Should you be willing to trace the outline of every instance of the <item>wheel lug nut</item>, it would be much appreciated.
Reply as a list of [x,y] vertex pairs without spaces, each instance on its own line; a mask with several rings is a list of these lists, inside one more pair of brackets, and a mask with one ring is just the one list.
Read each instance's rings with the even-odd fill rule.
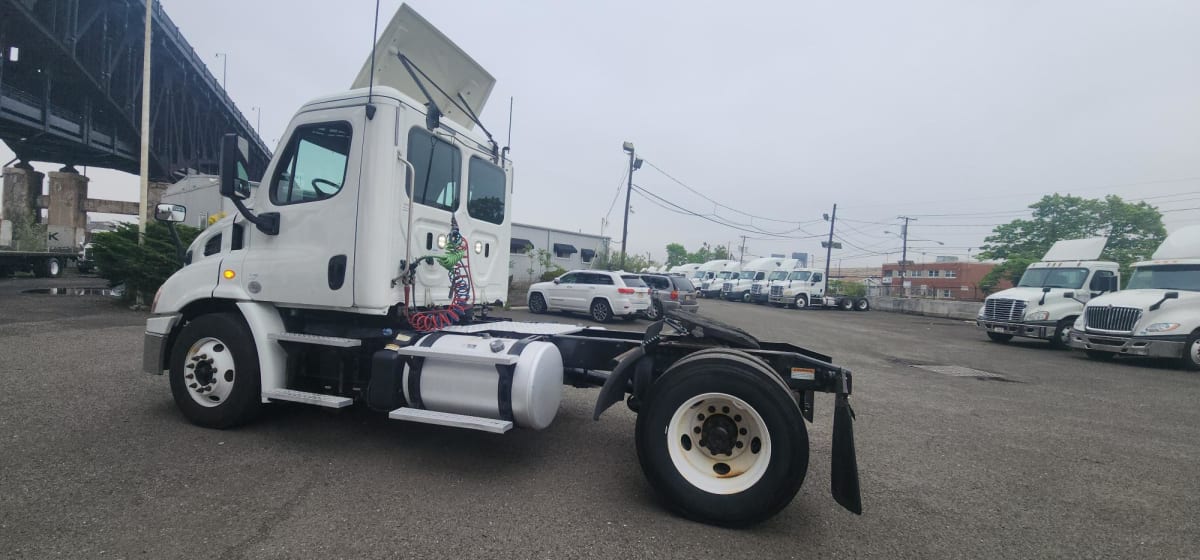
[[185,377],[187,379],[193,379],[194,377],[194,375],[192,374],[186,374]]
[[195,389],[199,386],[195,383],[193,383],[189,385],[189,388]]
[[744,445],[742,441],[737,441],[736,440],[735,445],[737,448],[742,448]]

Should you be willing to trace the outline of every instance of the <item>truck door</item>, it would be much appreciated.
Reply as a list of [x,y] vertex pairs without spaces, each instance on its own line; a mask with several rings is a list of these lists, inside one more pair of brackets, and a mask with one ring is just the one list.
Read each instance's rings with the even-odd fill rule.
[[251,227],[251,241],[246,251],[243,284],[253,300],[332,307],[350,307],[353,303],[353,274],[357,224],[358,172],[361,150],[361,116],[350,117],[343,109],[302,113],[292,123],[282,153],[267,171],[255,202],[255,213],[279,213],[279,235],[267,235]]

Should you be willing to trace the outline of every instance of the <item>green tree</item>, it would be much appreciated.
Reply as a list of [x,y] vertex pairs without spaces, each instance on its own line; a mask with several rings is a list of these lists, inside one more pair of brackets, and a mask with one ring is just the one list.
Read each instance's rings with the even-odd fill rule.
[[682,244],[676,243],[671,243],[666,246],[667,259],[665,264],[669,267],[672,267],[690,262],[694,262],[689,259],[689,254],[687,250]]
[[[114,286],[122,284],[126,285],[125,298],[132,301],[140,291],[149,300],[167,278],[182,266],[167,226],[151,221],[147,226],[145,245],[138,245],[138,224],[121,223],[115,231],[96,233],[92,239],[92,252],[96,261],[98,274]],[[190,245],[200,231],[191,227],[175,225],[184,246]]]
[[1029,206],[1033,210],[1031,218],[1014,220],[996,227],[986,239],[979,254],[979,259],[1012,261],[1011,265],[996,268],[980,282],[980,288],[987,291],[1005,277],[1018,280],[1026,267],[1041,258],[1055,241],[1100,236],[1108,236],[1108,243],[1101,257],[1119,263],[1125,277],[1131,263],[1148,258],[1166,235],[1161,215],[1156,208],[1144,202],[1129,203],[1112,194],[1102,199],[1089,199],[1068,195],[1052,194]]

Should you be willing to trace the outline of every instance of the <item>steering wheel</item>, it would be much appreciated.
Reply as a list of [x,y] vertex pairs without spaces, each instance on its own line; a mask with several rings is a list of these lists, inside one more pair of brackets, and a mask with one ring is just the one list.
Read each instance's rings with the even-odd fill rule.
[[[328,180],[320,178],[313,178],[310,183],[314,190],[324,198],[330,197],[337,193],[340,188],[338,184]],[[332,192],[328,192],[322,189],[318,185],[318,183],[323,183],[328,185],[333,188]]]

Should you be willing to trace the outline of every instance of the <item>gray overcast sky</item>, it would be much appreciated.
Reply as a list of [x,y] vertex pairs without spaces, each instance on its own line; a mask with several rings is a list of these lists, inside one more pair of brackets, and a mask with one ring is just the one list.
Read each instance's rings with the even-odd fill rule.
[[[508,96],[516,97],[512,155],[516,163],[514,218],[521,222],[596,233],[614,199],[627,162],[620,143],[632,140],[643,158],[729,208],[790,223],[752,220],[694,195],[648,165],[635,173],[635,183],[685,208],[772,231],[827,232],[820,215],[838,202],[844,266],[878,264],[884,257],[866,253],[898,251],[899,241],[884,233],[900,214],[921,215],[910,236],[945,243],[913,242],[913,260],[976,249],[993,224],[1010,220],[1044,193],[1057,192],[1094,196],[1113,193],[1158,204],[1170,230],[1200,221],[1200,1],[1114,1],[700,2],[565,2],[549,0],[506,2],[413,0],[412,5],[499,79],[482,119],[494,132],[506,129]],[[220,79],[218,52],[229,52],[228,89],[251,123],[253,106],[263,107],[262,136],[273,147],[295,109],[309,98],[348,88],[370,50],[373,1],[162,0],[167,12]],[[634,194],[629,249],[662,260],[667,242],[738,244],[740,231],[664,209]],[[137,198],[135,177],[91,168],[92,196],[130,200]],[[748,240],[747,254],[819,250],[819,239]],[[605,234],[620,239],[622,196],[611,212]],[[382,2],[381,28],[401,3]]]

